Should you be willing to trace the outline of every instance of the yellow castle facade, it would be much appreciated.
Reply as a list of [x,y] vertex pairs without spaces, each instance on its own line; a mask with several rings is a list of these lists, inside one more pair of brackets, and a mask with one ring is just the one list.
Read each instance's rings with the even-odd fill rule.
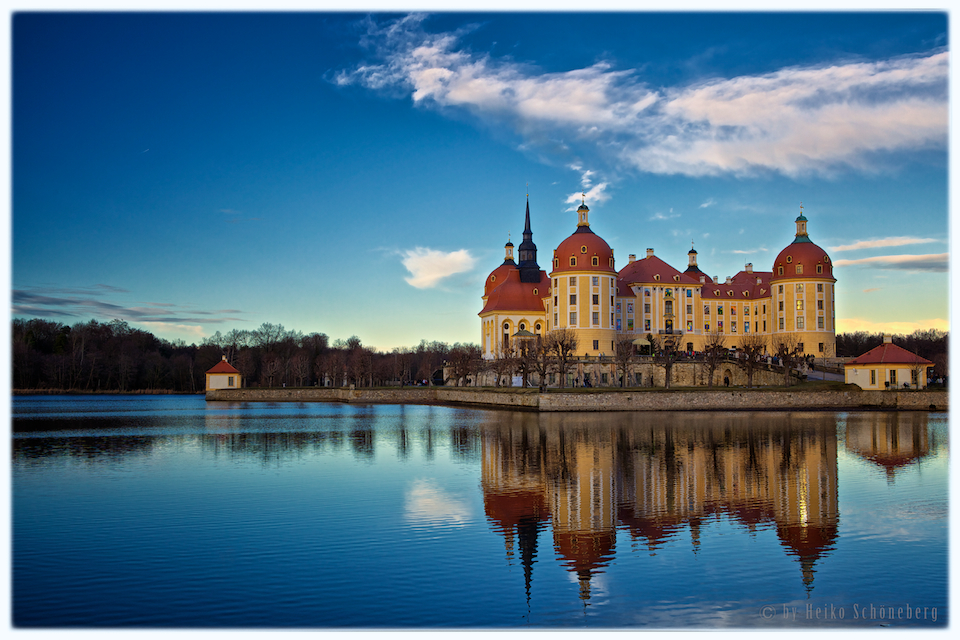
[[617,269],[612,248],[590,228],[589,209],[583,201],[577,212],[577,229],[554,249],[549,271],[540,268],[532,235],[528,198],[523,239],[515,261],[513,243],[505,244],[505,261],[486,277],[482,299],[481,322],[481,347],[484,359],[493,359],[508,351],[517,335],[543,335],[568,328],[577,336],[577,356],[614,355],[618,339],[658,336],[674,342],[681,351],[701,351],[718,333],[728,348],[736,348],[747,336],[762,335],[768,352],[774,354],[780,341],[795,345],[803,355],[835,357],[835,280],[829,255],[810,240],[803,210],[796,219],[795,237],[777,256],[768,271],[755,270],[749,262],[738,274],[721,280],[700,270],[695,249],[689,251],[684,272],[668,264],[648,248],[643,259],[629,254],[627,264]]

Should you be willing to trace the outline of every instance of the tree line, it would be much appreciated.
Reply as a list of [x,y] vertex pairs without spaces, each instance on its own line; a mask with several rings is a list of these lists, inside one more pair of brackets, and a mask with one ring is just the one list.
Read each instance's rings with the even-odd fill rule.
[[[514,375],[522,378],[524,386],[535,379],[542,389],[549,379],[563,388],[579,347],[574,332],[554,331],[541,339],[514,341],[508,349],[485,362],[477,344],[421,341],[416,347],[382,351],[363,345],[358,336],[331,341],[325,333],[304,333],[267,322],[252,330],[219,331],[197,344],[161,339],[122,320],[79,322],[71,326],[42,319],[13,319],[12,326],[13,389],[41,389],[101,392],[162,391],[197,393],[205,389],[205,372],[224,357],[241,372],[245,386],[259,387],[302,386],[376,386],[430,384],[470,384],[483,371],[490,371],[498,387]],[[893,337],[893,342],[934,362],[936,375],[947,375],[948,333],[931,328]],[[857,356],[882,343],[883,335],[860,331],[836,335],[837,356]],[[761,364],[767,348],[761,335],[752,342],[743,337],[735,346],[751,387],[753,373]],[[659,337],[650,336],[654,363],[664,368],[667,382],[674,362],[690,357]],[[628,384],[628,372],[636,354],[632,335],[617,342],[613,355],[621,384]],[[718,362],[730,355],[723,336],[718,333],[695,358],[708,364],[710,383]],[[782,340],[772,350],[785,372],[785,384],[789,384],[789,371],[801,360],[796,346]]]
[[99,392],[165,391],[196,393],[205,390],[205,372],[224,357],[241,372],[245,386],[262,387],[331,385],[382,386],[390,384],[432,384],[441,382],[437,375],[446,360],[470,353],[468,359],[479,358],[479,346],[422,340],[415,348],[396,348],[387,352],[363,345],[359,337],[333,341],[324,333],[305,333],[266,322],[256,329],[220,331],[196,344],[162,339],[145,330],[133,327],[123,320],[78,322],[72,326],[43,319],[13,319],[12,324],[12,383],[15,390],[45,389]]

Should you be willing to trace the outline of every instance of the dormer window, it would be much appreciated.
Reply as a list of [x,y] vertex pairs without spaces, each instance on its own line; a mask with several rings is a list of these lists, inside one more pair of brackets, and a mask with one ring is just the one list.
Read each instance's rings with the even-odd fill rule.
[[660,279],[660,275],[655,273],[654,278],[655,281],[659,281]]
[[585,254],[586,252],[587,254],[587,247],[586,245],[582,245],[580,249],[581,253]]
[[789,254],[786,258],[786,262],[788,263],[792,263],[792,256],[789,256]]
[[554,261],[554,268],[558,268],[559,266],[559,259],[555,258]]
[[822,274],[823,270],[823,266],[819,264],[818,263],[816,270],[817,274]]
[[680,281],[680,277],[679,275],[675,275],[674,277],[674,281],[678,282]]
[[490,276],[490,281],[493,282],[495,282],[496,278],[495,274]]
[[592,259],[592,266],[598,266],[599,262],[598,258],[597,256],[593,256]]
[[825,255],[823,260],[825,263],[829,263],[830,260],[828,256]]
[[533,294],[536,295],[538,294],[538,288],[534,288],[533,290]]
[[728,297],[732,297],[733,295],[733,290],[728,290],[727,293]]
[[796,274],[802,274],[803,272],[803,266],[802,264],[798,264],[797,266],[796,264]]
[[570,260],[570,266],[576,266],[577,263],[576,258],[577,257],[571,257]]
[[782,267],[778,267],[778,275],[782,276],[783,274],[783,267],[781,266]]

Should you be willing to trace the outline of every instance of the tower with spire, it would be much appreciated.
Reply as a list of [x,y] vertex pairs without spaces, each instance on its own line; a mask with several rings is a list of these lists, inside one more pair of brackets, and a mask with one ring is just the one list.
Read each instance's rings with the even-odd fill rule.
[[537,262],[537,249],[532,239],[532,233],[530,221],[529,194],[526,203],[525,224],[523,235],[523,239],[518,250],[520,277],[521,282],[528,283],[540,282],[540,268]]

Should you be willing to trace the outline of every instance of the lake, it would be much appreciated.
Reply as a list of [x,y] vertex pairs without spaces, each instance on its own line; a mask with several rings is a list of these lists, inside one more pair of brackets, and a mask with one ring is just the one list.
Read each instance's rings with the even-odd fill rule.
[[12,399],[12,614],[15,627],[227,628],[636,628],[640,629],[945,627],[948,623],[948,414],[919,412],[663,412],[546,414],[433,406],[302,403],[207,403],[202,396],[25,396]]

